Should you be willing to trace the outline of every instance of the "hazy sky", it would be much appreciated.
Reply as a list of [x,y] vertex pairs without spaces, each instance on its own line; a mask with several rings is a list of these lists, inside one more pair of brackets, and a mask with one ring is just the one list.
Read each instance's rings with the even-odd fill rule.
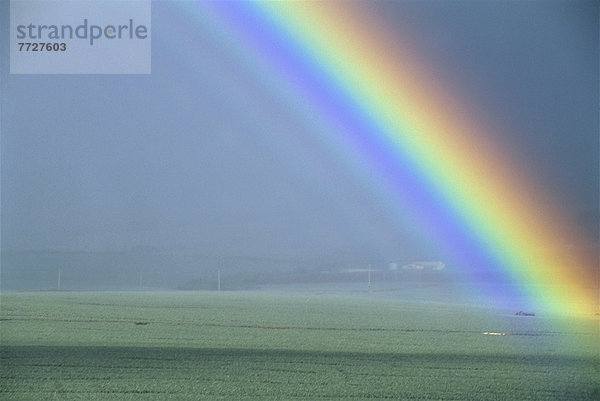
[[[228,48],[221,47],[214,33],[228,28],[183,12],[175,2],[154,2],[152,12],[152,75],[10,75],[8,55],[8,2],[1,2],[2,55],[1,90],[2,178],[2,249],[109,250],[148,247],[210,253],[228,252],[259,255],[312,255],[358,250],[367,253],[393,255],[408,247],[423,255],[436,254],[411,227],[398,227],[389,223],[388,210],[347,165],[318,141],[302,114],[302,98],[294,105],[284,103]],[[506,145],[521,155],[526,164],[572,215],[598,208],[598,6],[591,2],[443,2],[382,2],[375,4],[383,22],[417,32],[423,58],[443,68],[473,101],[474,112],[501,128]]]

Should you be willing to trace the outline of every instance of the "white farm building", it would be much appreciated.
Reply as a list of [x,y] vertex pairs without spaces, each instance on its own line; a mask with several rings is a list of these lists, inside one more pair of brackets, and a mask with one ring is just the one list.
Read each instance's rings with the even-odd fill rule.
[[417,262],[413,262],[409,264],[402,266],[402,270],[423,270],[440,271],[445,268],[445,264],[440,261],[419,261]]

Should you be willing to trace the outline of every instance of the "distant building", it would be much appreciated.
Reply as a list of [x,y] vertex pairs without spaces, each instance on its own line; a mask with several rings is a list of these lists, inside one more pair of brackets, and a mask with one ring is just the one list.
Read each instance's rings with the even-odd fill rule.
[[445,264],[440,261],[418,261],[402,266],[402,270],[423,270],[440,271],[445,268]]

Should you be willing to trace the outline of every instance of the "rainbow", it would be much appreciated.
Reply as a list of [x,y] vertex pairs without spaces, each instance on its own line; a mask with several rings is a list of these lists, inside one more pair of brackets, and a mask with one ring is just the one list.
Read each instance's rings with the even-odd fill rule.
[[468,274],[493,276],[498,282],[499,292],[519,287],[533,307],[541,307],[558,314],[597,314],[599,302],[597,256],[584,246],[586,240],[563,210],[552,203],[552,195],[526,170],[513,152],[500,142],[497,129],[471,113],[465,96],[437,70],[422,60],[414,46],[418,41],[387,26],[361,2],[285,2],[204,3],[202,12],[208,12],[228,25],[239,41],[286,82],[286,89],[309,102],[316,115],[328,128],[327,135],[335,136],[373,171],[378,184],[385,186],[396,208],[401,208],[410,220],[427,228],[428,233]]

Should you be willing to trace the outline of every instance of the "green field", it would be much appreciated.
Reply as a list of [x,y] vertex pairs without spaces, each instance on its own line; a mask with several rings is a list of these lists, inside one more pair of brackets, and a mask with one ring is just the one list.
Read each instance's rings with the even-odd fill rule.
[[[486,307],[396,299],[319,294],[307,291],[288,294],[273,292],[97,292],[2,293],[1,298],[1,347],[0,400],[252,400],[429,399],[462,400],[571,400],[600,399],[600,357],[598,353],[598,320],[593,318],[567,321],[546,316],[526,317],[504,315]],[[505,333],[509,335],[487,335],[483,332]]]

